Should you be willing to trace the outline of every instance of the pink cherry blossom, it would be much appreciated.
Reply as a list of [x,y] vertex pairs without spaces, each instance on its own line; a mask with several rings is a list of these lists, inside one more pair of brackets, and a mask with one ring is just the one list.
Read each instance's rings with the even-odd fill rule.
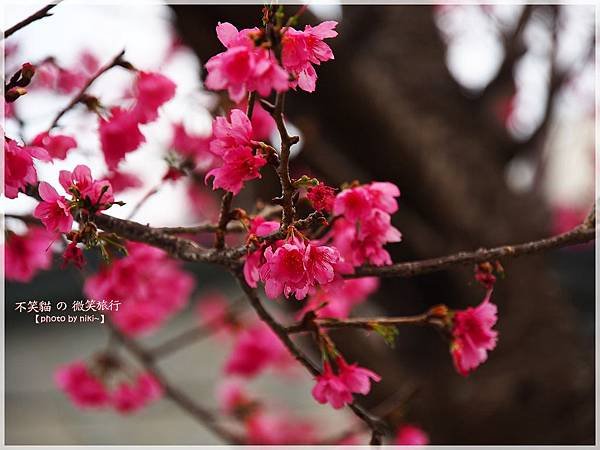
[[99,118],[99,131],[101,144],[105,159],[109,169],[115,169],[120,161],[124,158],[126,154],[137,149],[146,140],[139,128],[138,116],[134,112],[117,107],[110,109],[110,115],[109,119]]
[[34,211],[34,216],[40,219],[45,226],[50,231],[58,231],[66,233],[70,231],[73,223],[73,218],[70,211],[70,204],[63,196],[59,196],[57,192],[52,186],[45,182],[41,182],[38,188],[39,194],[42,200],[36,207]]
[[265,291],[268,297],[275,298],[283,294],[287,297],[293,295],[300,300],[306,296],[310,287],[309,281],[304,264],[305,258],[305,245],[300,241],[295,239],[286,241],[274,250],[272,246],[267,247],[264,253],[265,263],[261,266],[260,273],[260,278],[265,284]]
[[41,147],[47,150],[50,156],[57,159],[65,159],[68,151],[77,147],[77,142],[73,137],[59,134],[51,136],[48,132],[42,132],[35,137],[32,142],[33,146]]
[[406,445],[421,446],[428,445],[429,439],[427,435],[423,430],[416,426],[407,424],[398,428],[395,440],[394,441],[394,445]]
[[83,290],[90,299],[113,299],[120,302],[119,310],[110,313],[116,326],[131,337],[150,333],[159,327],[175,313],[185,307],[194,284],[193,278],[182,270],[177,262],[169,258],[165,252],[147,245],[131,242],[127,244],[128,256],[114,261],[86,280]]
[[371,384],[371,380],[377,382],[381,381],[381,377],[372,371],[354,364],[348,365],[342,357],[338,357],[336,360],[339,370],[339,378],[348,388],[351,392],[365,395],[370,392]]
[[333,212],[337,215],[343,215],[348,221],[353,222],[366,219],[372,214],[373,208],[370,194],[367,188],[363,186],[359,186],[354,188],[344,190],[337,195],[335,200]]
[[287,368],[291,363],[291,357],[283,345],[275,334],[268,326],[261,322],[256,324],[245,329],[238,335],[232,352],[225,365],[225,372],[229,375],[237,375],[245,377],[252,377],[269,367]]
[[308,188],[307,193],[307,197],[316,211],[321,211],[329,213],[332,212],[335,199],[335,190],[321,182],[315,187]]
[[216,29],[218,38],[228,50],[214,56],[208,60],[205,66],[208,72],[205,82],[206,87],[213,90],[227,89],[230,97],[234,102],[238,103],[245,97],[248,92],[256,91],[263,96],[268,96],[273,89],[279,93],[288,89],[288,74],[283,68],[279,66],[273,54],[268,50],[260,47],[256,47],[250,35],[259,31],[255,28],[238,31],[234,26],[228,23],[219,23]]
[[66,191],[71,193],[77,199],[85,200],[84,206],[93,211],[108,209],[114,201],[114,197],[110,183],[105,180],[93,180],[90,168],[84,165],[79,165],[71,172],[64,170],[60,171],[59,176],[59,181],[61,185]]
[[99,378],[92,374],[83,361],[76,361],[58,369],[55,374],[55,381],[58,387],[67,394],[73,403],[80,408],[101,408],[107,406],[110,400],[109,394],[105,386]]
[[313,28],[308,24],[303,31],[296,30],[292,28],[287,28],[282,40],[283,47],[282,52],[282,62],[285,69],[294,75],[296,79],[290,85],[295,88],[297,86],[308,92],[313,92],[316,87],[317,75],[313,65],[319,65],[320,63],[334,58],[333,52],[329,46],[323,42],[324,39],[336,37],[338,33],[334,30],[337,25],[336,21],[326,21]]
[[41,147],[31,146],[21,146],[11,139],[5,138],[4,144],[5,166],[5,196],[12,199],[17,197],[19,191],[24,191],[28,185],[35,184],[38,180],[36,170],[34,166],[34,158],[43,161],[51,161],[51,158],[47,151]]
[[135,87],[136,104],[133,110],[139,122],[143,124],[153,121],[158,117],[158,108],[175,96],[176,87],[175,83],[162,74],[140,71],[137,76]]
[[[255,102],[253,113],[251,118],[252,130],[252,139],[259,141],[267,141],[271,139],[272,134],[276,128],[276,124],[272,116],[263,108],[259,102]],[[240,109],[245,110],[247,106],[247,100],[239,105]]]
[[28,282],[41,270],[46,270],[50,268],[52,264],[52,252],[50,248],[57,236],[41,227],[33,226],[28,228],[27,232],[22,235],[13,233],[9,233],[6,239],[5,248],[5,275],[7,280],[22,282]]
[[247,255],[244,262],[243,271],[244,277],[247,284],[252,287],[256,289],[257,284],[260,280],[260,271],[262,263],[262,258],[263,250],[259,249]]
[[85,262],[84,256],[81,248],[77,246],[77,242],[70,242],[67,246],[62,256],[63,260],[61,267],[63,269],[67,267],[71,263],[76,267],[80,269],[84,266]]
[[266,164],[266,159],[259,155],[253,153],[251,140],[252,134],[252,128],[251,123],[245,113],[235,108],[230,114],[230,121],[223,117],[217,117],[213,123],[213,139],[210,143],[210,151],[215,155],[220,158],[222,162],[220,166],[213,169],[206,174],[206,180],[213,177],[213,189],[222,188],[236,194],[242,189],[244,182],[261,177],[259,170]]
[[487,351],[493,350],[496,346],[498,332],[491,329],[497,321],[497,306],[489,301],[493,290],[489,289],[485,298],[480,305],[474,308],[470,307],[462,311],[456,311],[453,320],[451,352],[456,369],[458,373],[464,376],[477,367],[487,359]]
[[339,409],[354,400],[351,392],[347,385],[339,378],[339,376],[333,373],[331,366],[327,361],[324,365],[323,373],[315,377],[316,383],[312,390],[313,397],[321,404],[329,403],[335,409]]
[[162,397],[163,390],[160,384],[152,374],[148,373],[140,373],[132,383],[124,381],[119,384],[111,395],[111,401],[112,405],[119,413],[128,414],[136,411],[146,406],[150,403]]

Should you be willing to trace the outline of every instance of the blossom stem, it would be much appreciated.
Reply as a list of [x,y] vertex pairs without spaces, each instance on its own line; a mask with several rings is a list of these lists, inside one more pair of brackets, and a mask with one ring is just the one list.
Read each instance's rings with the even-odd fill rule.
[[87,91],[96,80],[102,75],[114,67],[119,66],[131,69],[131,65],[122,59],[126,50],[123,49],[105,65],[98,70],[85,84],[66,106],[59,111],[52,122],[47,131],[49,132],[58,125],[59,120],[70,110],[76,105],[83,100]]
[[38,20],[48,17],[52,16],[52,14],[48,12],[63,0],[58,0],[45,6],[28,17],[20,22],[14,25],[5,31],[0,39],[1,40],[7,38],[19,30]]

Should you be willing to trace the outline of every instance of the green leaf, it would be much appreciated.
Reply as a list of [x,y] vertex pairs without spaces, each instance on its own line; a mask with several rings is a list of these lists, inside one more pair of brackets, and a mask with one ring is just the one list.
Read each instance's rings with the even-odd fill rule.
[[373,323],[371,326],[373,331],[380,335],[391,348],[395,348],[395,341],[399,333],[395,325],[384,325],[377,323]]

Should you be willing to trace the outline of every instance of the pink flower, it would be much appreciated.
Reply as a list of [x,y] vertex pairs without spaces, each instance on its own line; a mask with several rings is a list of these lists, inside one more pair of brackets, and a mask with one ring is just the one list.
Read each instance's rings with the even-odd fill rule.
[[134,114],[136,114],[138,121],[143,124],[153,121],[158,117],[158,108],[175,96],[176,85],[168,78],[158,73],[153,73],[140,71],[137,76],[135,88],[137,101],[134,110]]
[[304,265],[309,282],[313,285],[318,284],[325,285],[333,281],[335,274],[334,268],[340,257],[338,250],[333,247],[313,244],[309,243],[306,247],[304,257]]
[[398,209],[398,204],[395,198],[400,196],[400,191],[396,185],[388,182],[373,182],[366,186],[369,193],[373,208],[379,209],[389,214],[395,213]]
[[[276,124],[272,116],[263,108],[259,102],[255,102],[253,113],[251,118],[252,130],[252,139],[259,141],[266,141],[270,139],[274,130],[276,129]],[[245,110],[247,106],[247,101],[241,103],[239,106],[240,109]]]
[[162,397],[163,390],[159,382],[149,373],[141,373],[134,381],[134,383],[125,382],[121,382],[112,394],[111,401],[114,408],[119,412],[125,414],[134,412],[146,406],[150,403]]
[[52,253],[50,247],[57,236],[40,227],[34,226],[28,228],[27,232],[21,236],[13,233],[9,233],[6,240],[5,249],[5,275],[7,280],[23,282],[28,282],[36,275],[39,270],[46,270],[50,268],[52,264]]
[[256,288],[259,280],[260,282],[260,270],[262,263],[262,248],[249,254],[244,261],[243,272],[246,283],[251,287]]
[[222,188],[236,194],[242,189],[244,182],[261,177],[259,170],[266,164],[266,160],[261,156],[253,153],[251,140],[252,134],[252,128],[251,123],[245,113],[237,109],[231,111],[229,121],[223,117],[217,117],[213,123],[213,139],[210,143],[210,151],[222,160],[222,165],[208,172],[206,180],[213,177],[213,189]]
[[211,140],[211,136],[198,136],[189,134],[186,130],[182,123],[173,125],[173,136],[171,144],[171,148],[184,157],[192,161],[196,164],[196,169],[201,171],[205,170],[213,165],[215,157],[209,150],[209,145]]
[[125,157],[126,153],[130,152],[138,148],[145,140],[145,138],[139,129],[139,124],[137,116],[135,112],[125,110],[119,107],[115,107],[110,110],[111,115],[109,119],[99,118],[99,127],[100,139],[105,159],[107,164],[110,169],[115,169],[120,161]]
[[315,377],[316,383],[312,390],[313,397],[321,404],[329,403],[335,409],[339,409],[353,401],[353,397],[349,388],[338,376],[334,374],[329,363],[325,361],[324,366],[323,373]]
[[264,252],[265,262],[261,267],[260,272],[260,278],[265,284],[265,291],[268,297],[272,298],[276,298],[282,294],[288,297],[293,294],[296,298],[300,300],[304,298],[308,292],[310,286],[306,271],[304,264],[305,256],[304,257],[305,249],[304,244],[297,240],[289,240],[280,245],[274,251],[272,246],[267,247]]
[[272,89],[281,92],[288,89],[288,73],[278,65],[273,55],[267,49],[256,47],[250,35],[259,31],[255,28],[238,31],[234,26],[228,23],[219,23],[216,29],[218,38],[228,50],[211,57],[205,65],[208,72],[205,82],[206,87],[213,90],[227,89],[230,97],[234,102],[238,103],[246,96],[247,92],[258,91],[261,96],[268,96]]
[[254,155],[249,147],[239,147],[238,149],[229,152],[223,159],[223,163],[220,167],[213,169],[207,173],[206,179],[213,177],[213,189],[221,188],[236,195],[243,189],[244,182],[261,177],[260,172],[260,168],[266,164],[266,160],[262,157],[258,155]]
[[76,242],[70,242],[67,246],[63,255],[63,262],[61,268],[63,269],[67,267],[69,263],[73,263],[76,267],[80,269],[84,266],[85,262],[84,256],[82,250],[78,247]]
[[12,199],[17,197],[19,191],[25,190],[27,186],[37,183],[37,173],[34,166],[33,158],[43,161],[51,161],[51,157],[46,150],[40,147],[28,146],[24,147],[19,145],[13,140],[5,137],[4,147],[5,157],[5,196]]
[[316,211],[332,212],[335,199],[335,190],[321,182],[315,187],[308,188],[307,193],[307,197]]
[[282,39],[283,48],[282,51],[282,60],[284,68],[297,78],[290,84],[294,88],[298,86],[309,93],[315,91],[317,76],[313,64],[318,65],[322,62],[333,59],[334,57],[330,47],[322,41],[325,39],[336,37],[337,33],[334,29],[338,23],[334,21],[326,21],[315,27],[307,25],[303,31],[299,31],[288,27]]
[[101,380],[91,373],[86,365],[79,360],[58,369],[55,374],[55,381],[58,387],[67,394],[73,403],[80,408],[100,408],[106,406],[109,402],[109,393]]
[[105,180],[97,181],[92,179],[91,170],[86,165],[79,165],[71,172],[64,170],[60,171],[59,176],[59,182],[63,188],[77,199],[85,200],[84,207],[93,212],[100,210],[108,209],[114,201],[112,187],[109,182]]
[[407,424],[400,427],[397,431],[396,437],[394,443],[396,445],[408,445],[419,446],[428,445],[429,439],[427,435],[423,430],[416,426]]
[[290,365],[291,359],[288,352],[273,331],[264,323],[260,322],[255,325],[245,329],[238,335],[232,352],[225,365],[225,372],[229,375],[239,375],[245,377],[252,377],[269,367],[273,366],[283,368]]
[[193,278],[179,269],[179,264],[169,258],[165,252],[147,245],[131,242],[127,244],[128,256],[118,260],[114,260],[111,265],[104,267],[100,272],[86,280],[84,290],[88,297],[94,299],[112,299],[120,302],[119,310],[110,313],[116,326],[131,337],[150,333],[159,327],[174,314],[186,305],[194,284]]
[[380,376],[370,370],[366,369],[355,364],[348,365],[342,357],[338,357],[336,361],[339,371],[339,378],[348,388],[351,392],[365,395],[370,392],[371,384],[371,380],[378,382],[382,379]]
[[451,345],[451,352],[457,372],[462,375],[465,376],[487,359],[487,351],[493,350],[496,346],[498,333],[491,329],[497,321],[497,306],[490,302],[492,290],[490,289],[482,303],[478,306],[474,308],[470,307],[462,311],[456,311],[454,316],[452,333],[453,339]]
[[35,137],[32,142],[32,145],[46,149],[52,158],[61,159],[65,159],[66,155],[69,150],[77,147],[77,142],[73,137],[65,135],[56,135],[52,136],[47,132],[42,132]]
[[41,182],[38,188],[39,194],[42,200],[36,207],[34,211],[34,216],[40,219],[45,226],[50,231],[58,231],[66,233],[70,231],[73,223],[73,218],[70,211],[70,203],[63,197],[58,195],[57,191],[50,185],[45,182]]

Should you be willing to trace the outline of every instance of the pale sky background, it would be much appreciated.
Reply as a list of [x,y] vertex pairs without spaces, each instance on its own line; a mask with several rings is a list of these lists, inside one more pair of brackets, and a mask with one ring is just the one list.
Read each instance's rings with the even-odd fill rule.
[[[171,123],[182,120],[189,131],[208,134],[210,127],[210,116],[206,108],[213,101],[212,94],[203,91],[198,78],[200,63],[190,51],[181,51],[165,65],[160,67],[172,38],[171,13],[167,6],[142,0],[105,4],[65,1],[54,8],[52,17],[41,20],[15,34],[9,41],[18,43],[19,49],[14,61],[35,63],[50,55],[68,68],[82,50],[89,49],[103,64],[125,47],[128,61],[145,70],[159,70],[174,80],[178,87],[175,99],[163,107],[159,120],[142,128],[148,142],[128,155],[122,169],[135,173],[143,179],[144,187],[119,194],[118,199],[126,202],[127,206],[111,208],[110,213],[118,217],[126,217],[139,198],[159,182],[166,168],[163,157],[170,141]],[[553,143],[548,149],[549,160],[545,188],[552,201],[559,203],[582,202],[582,192],[593,189],[594,175],[587,162],[593,141],[594,122],[588,111],[594,95],[594,69],[589,67],[560,98],[559,125],[553,128]],[[483,88],[496,72],[503,56],[497,25],[477,6],[460,6],[438,16],[438,23],[448,44],[447,63],[453,75],[467,91],[475,92]],[[530,50],[517,67],[516,78],[519,85],[516,112],[510,128],[516,137],[527,137],[539,123],[546,102],[544,85],[539,81],[547,78],[548,64],[544,61],[549,50],[550,37],[539,20],[534,18],[526,30],[526,40]],[[78,163],[87,163],[97,177],[106,173],[96,130],[97,118],[80,106],[61,121],[63,132],[76,135],[80,147],[64,161],[38,165],[38,178],[57,186],[58,170],[71,169]],[[193,219],[187,210],[184,183],[166,184],[139,212],[134,219],[156,225],[188,225]],[[568,6],[561,22],[563,29],[560,35],[559,61],[563,68],[582,58],[594,20],[593,6]],[[57,111],[70,100],[70,96],[54,95],[43,92],[32,92],[16,102],[19,115],[28,123],[24,131],[26,139],[30,139],[48,126]],[[116,104],[129,84],[131,75],[120,69],[113,69],[94,84],[90,93],[101,94],[102,104]],[[535,167],[526,158],[513,161],[507,168],[507,181],[516,191],[532,188]],[[40,8],[45,2],[27,1],[5,5],[3,28],[8,27]],[[522,5],[493,5],[497,24],[514,24]],[[6,213],[23,213],[31,211],[36,202],[21,194],[17,200],[3,201]],[[340,5],[334,4],[312,5],[313,12],[323,19],[342,19]],[[5,126],[8,137],[17,137],[16,123],[8,121]]]

